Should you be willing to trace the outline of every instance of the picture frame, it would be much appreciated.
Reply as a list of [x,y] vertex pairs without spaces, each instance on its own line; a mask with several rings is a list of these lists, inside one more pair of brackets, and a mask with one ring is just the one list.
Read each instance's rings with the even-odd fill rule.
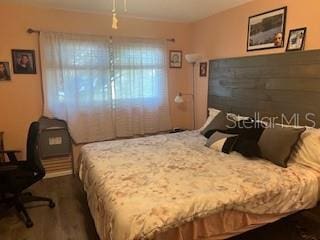
[[208,66],[207,62],[201,62],[200,64],[199,71],[200,77],[207,77],[207,66]]
[[15,74],[36,74],[35,52],[34,50],[14,49],[12,49],[12,56],[13,70]]
[[7,81],[11,80],[10,67],[9,62],[2,62],[1,60],[0,65],[0,81]]
[[267,49],[280,48],[284,47],[285,31],[286,25],[287,7],[283,7],[249,17],[248,23],[247,44],[247,51],[251,51],[262,50]]
[[290,30],[287,44],[286,51],[300,51],[304,49],[305,43],[305,38],[307,30],[307,28],[305,27],[303,28],[299,28]]
[[169,54],[169,58],[170,68],[182,68],[182,51],[178,50],[170,50]]

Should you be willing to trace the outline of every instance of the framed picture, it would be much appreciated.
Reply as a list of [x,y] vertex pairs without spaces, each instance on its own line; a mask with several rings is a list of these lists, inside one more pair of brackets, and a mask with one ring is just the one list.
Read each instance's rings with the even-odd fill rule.
[[302,50],[304,47],[306,31],[307,31],[307,28],[298,28],[300,29],[296,29],[290,30],[288,41],[286,49],[286,51],[291,51]]
[[171,50],[169,56],[170,54],[170,58],[169,60],[170,64],[170,68],[182,68],[182,51],[175,50]]
[[200,77],[206,77],[207,75],[207,62],[201,62],[200,65]]
[[9,63],[10,62],[0,62],[0,81],[12,80],[11,79],[10,72]]
[[15,74],[36,74],[35,54],[34,50],[23,50],[13,49],[12,52],[13,69]]
[[286,18],[287,10],[287,6],[282,8],[277,9],[267,12],[249,17],[248,25],[247,46],[247,51],[251,51],[258,50],[276,48],[280,48],[284,46],[285,32]]

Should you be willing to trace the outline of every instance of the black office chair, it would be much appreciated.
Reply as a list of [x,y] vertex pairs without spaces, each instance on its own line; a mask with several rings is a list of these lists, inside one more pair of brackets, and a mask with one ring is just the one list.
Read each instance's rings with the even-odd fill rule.
[[[24,205],[26,203],[37,201],[43,201],[48,202],[50,208],[55,208],[55,203],[49,198],[33,196],[30,192],[24,193],[22,192],[33,184],[37,182],[42,179],[45,175],[45,170],[41,162],[40,157],[38,144],[39,128],[39,122],[33,122],[29,128],[27,143],[27,161],[16,161],[14,157],[13,161],[11,156],[11,162],[0,163],[0,193],[2,197],[1,201],[6,207],[8,209],[15,206],[19,213],[23,212],[22,213],[25,218],[25,225],[29,228],[33,226],[33,223]],[[3,151],[7,154],[9,152]]]

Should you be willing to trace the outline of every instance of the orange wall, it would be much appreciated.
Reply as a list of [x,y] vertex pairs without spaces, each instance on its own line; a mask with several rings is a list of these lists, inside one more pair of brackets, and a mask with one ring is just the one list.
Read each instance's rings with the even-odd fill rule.
[[[189,24],[150,21],[135,19],[126,19],[120,18],[120,26],[119,30],[115,31],[111,29],[111,17],[108,15],[77,12],[70,12],[59,10],[52,10],[34,7],[27,7],[19,5],[4,4],[0,4],[1,10],[0,18],[1,26],[0,49],[0,61],[10,61],[12,80],[7,82],[0,82],[0,108],[1,112],[0,123],[0,131],[5,131],[5,147],[8,149],[25,149],[27,129],[31,121],[36,120],[40,117],[42,108],[41,81],[40,74],[38,40],[37,34],[27,34],[26,29],[30,27],[42,30],[62,32],[87,33],[91,34],[131,36],[158,38],[175,38],[177,43],[168,43],[168,48],[181,50],[187,52],[191,45],[190,28]],[[183,69],[169,69],[169,87],[172,119],[174,127],[190,127],[192,122],[191,108],[186,105],[176,106],[173,101],[177,91],[190,91],[188,82],[188,78],[192,67],[183,61]],[[35,49],[37,58],[37,67],[38,73],[35,75],[20,75],[12,73],[11,49]]]
[[[169,43],[167,48],[182,50],[186,52],[196,52],[204,55],[204,60],[211,59],[279,52],[283,53],[284,49],[258,51],[246,53],[246,44],[248,17],[263,12],[284,6],[288,6],[286,40],[288,36],[289,29],[307,26],[308,30],[306,42],[306,49],[315,49],[320,48],[320,29],[318,25],[320,21],[320,0],[309,0],[305,3],[297,0],[257,0],[190,24],[162,22],[120,18],[120,29],[116,31],[111,29],[111,17],[107,15],[76,12],[71,12],[7,4],[0,4],[1,10],[0,20],[1,24],[0,53],[0,61],[11,61],[11,49],[17,48],[26,49],[35,49],[38,57],[37,34],[30,35],[25,32],[28,27],[37,29],[61,32],[68,32],[159,38],[176,38],[176,43]],[[31,121],[39,118],[42,106],[41,95],[41,82],[38,65],[38,75],[12,75],[12,82],[0,82],[0,107],[1,111],[0,124],[0,131],[5,131],[5,142],[6,148],[24,149],[27,129]],[[182,70],[172,69],[168,71],[169,77],[169,88],[173,126],[185,128],[192,126],[192,100],[187,98],[185,103],[179,106],[173,103],[173,99],[177,91],[188,93],[192,90],[192,68],[184,61]],[[196,78],[196,110],[197,127],[201,126],[206,118],[207,112],[207,78]],[[196,65],[196,76],[200,75],[198,65]]]
[[[248,17],[254,15],[285,6],[288,6],[285,40],[285,45],[287,42],[288,34],[290,29],[302,27],[307,27],[306,45],[305,49],[320,49],[320,29],[319,25],[320,19],[320,0],[314,0],[303,1],[297,0],[257,0],[212,16],[192,24],[192,37],[193,51],[202,54],[207,59],[228,58],[238,56],[246,56],[260,54],[268,54],[278,52],[284,52],[286,48],[250,52],[246,52]],[[199,126],[205,121],[207,113],[207,94],[208,82],[206,78],[197,78],[196,85],[197,126]]]

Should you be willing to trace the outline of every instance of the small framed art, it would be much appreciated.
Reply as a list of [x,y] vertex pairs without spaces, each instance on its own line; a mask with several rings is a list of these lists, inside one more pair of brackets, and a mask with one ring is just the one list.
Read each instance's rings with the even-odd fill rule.
[[182,51],[176,50],[171,50],[169,54],[170,69],[171,68],[182,68]]
[[207,75],[207,62],[201,62],[200,65],[200,77],[206,77]]
[[300,28],[291,30],[290,31],[287,46],[286,51],[294,51],[303,50],[305,42],[305,39],[307,28]]
[[0,62],[0,81],[12,80],[11,79],[10,72],[9,63],[10,62]]
[[36,74],[35,54],[34,50],[27,50],[13,49],[12,52],[13,69],[15,74]]

